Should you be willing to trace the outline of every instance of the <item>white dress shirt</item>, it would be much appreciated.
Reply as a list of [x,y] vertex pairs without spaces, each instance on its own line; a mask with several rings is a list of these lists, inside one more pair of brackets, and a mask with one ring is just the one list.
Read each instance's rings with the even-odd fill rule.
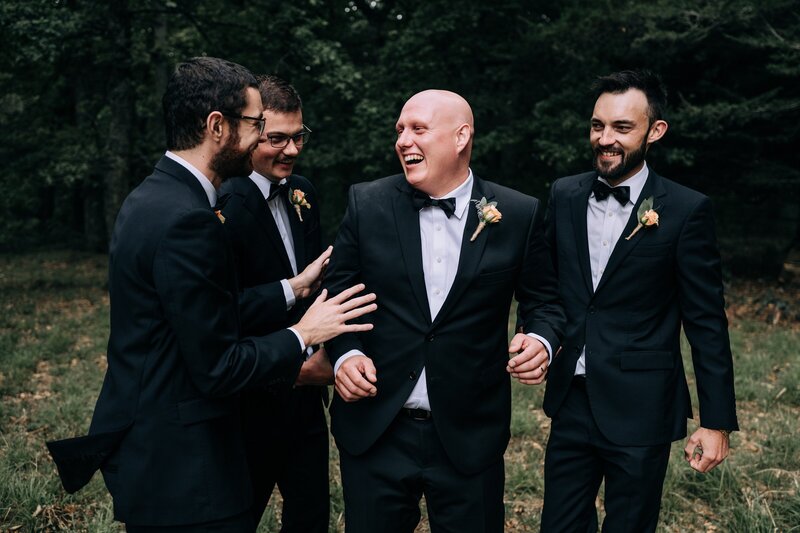
[[[630,187],[629,201],[623,206],[611,195],[599,202],[592,191],[588,200],[586,220],[590,265],[593,288],[596,289],[601,279],[614,248],[630,218],[633,208],[638,200],[649,173],[646,162],[640,171],[618,185]],[[585,345],[576,364],[575,375],[585,375]],[[605,179],[597,178],[601,181],[609,185]]]
[[[467,179],[455,189],[435,199],[455,197],[455,212],[449,219],[440,207],[425,207],[419,211],[422,263],[427,297],[431,319],[435,320],[445,301],[455,278],[459,262],[463,235],[468,216],[476,216],[470,202],[474,178],[470,168]],[[430,403],[427,388],[426,372],[424,366],[418,380],[403,407],[430,410]],[[351,350],[338,359],[334,368],[334,376],[343,362],[351,356],[364,354],[357,350]],[[537,335],[530,335],[544,342],[549,354],[553,354],[547,341]]]
[[[183,158],[170,151],[166,151],[165,155],[187,169],[200,183],[206,193],[211,207],[216,206],[217,196],[217,192],[210,180],[200,171],[190,163]],[[294,333],[298,340],[301,346],[301,351],[306,352],[307,349],[304,341],[298,332],[294,328],[290,327],[288,329]],[[288,305],[288,297],[287,304],[290,308],[294,303],[294,294],[286,280],[282,280],[285,295],[287,286],[292,298],[292,303]]]
[[[254,182],[261,192],[267,202],[269,208],[277,227],[290,262],[293,274],[297,276],[297,266],[290,223],[285,203],[278,196],[268,201],[272,181],[253,170],[249,178]],[[287,309],[291,309],[297,301],[288,280],[284,279],[279,283],[281,283],[286,301]],[[277,184],[284,184],[288,181],[284,179]]]

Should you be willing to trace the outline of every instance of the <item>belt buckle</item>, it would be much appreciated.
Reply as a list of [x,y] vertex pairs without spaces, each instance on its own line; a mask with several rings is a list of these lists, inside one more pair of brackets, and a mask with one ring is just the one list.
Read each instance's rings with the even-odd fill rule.
[[419,421],[423,421],[431,419],[431,412],[427,410],[423,409],[415,408],[404,408],[406,415],[413,420]]

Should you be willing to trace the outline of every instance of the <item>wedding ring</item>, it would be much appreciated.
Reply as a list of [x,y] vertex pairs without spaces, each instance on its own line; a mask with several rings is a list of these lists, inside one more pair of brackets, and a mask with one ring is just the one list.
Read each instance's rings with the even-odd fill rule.
[[539,368],[542,374],[543,374],[547,371],[547,367],[544,365],[543,365],[539,367]]

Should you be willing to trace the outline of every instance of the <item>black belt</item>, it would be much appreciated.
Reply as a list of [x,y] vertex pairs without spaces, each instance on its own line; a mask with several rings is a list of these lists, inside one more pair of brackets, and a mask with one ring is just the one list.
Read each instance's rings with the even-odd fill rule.
[[574,386],[585,390],[586,388],[586,378],[585,374],[580,374],[582,375],[574,375],[572,381],[572,385]]
[[424,409],[414,408],[405,408],[405,407],[401,409],[401,413],[410,418],[414,420],[428,420],[432,418],[432,412]]

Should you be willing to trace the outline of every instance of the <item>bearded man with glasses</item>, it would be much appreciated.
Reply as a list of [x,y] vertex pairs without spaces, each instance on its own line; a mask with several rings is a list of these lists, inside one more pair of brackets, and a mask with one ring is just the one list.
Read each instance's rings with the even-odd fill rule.
[[[265,76],[259,80],[259,90],[265,108],[262,119],[266,122],[265,141],[252,153],[253,173],[229,180],[223,185],[225,228],[235,254],[240,287],[244,289],[261,285],[271,287],[270,302],[275,304],[270,323],[255,323],[245,334],[262,335],[286,327],[305,311],[318,287],[315,265],[329,257],[330,249],[322,253],[319,207],[315,188],[306,178],[293,174],[293,167],[311,132],[303,123],[301,100],[294,87],[277,77]],[[249,393],[244,398],[244,432],[254,497],[252,511],[255,522],[259,522],[276,484],[283,498],[282,532],[327,533],[329,517],[328,436],[324,412],[333,372],[324,348],[309,348],[307,361],[297,380],[297,387],[288,385]]]

